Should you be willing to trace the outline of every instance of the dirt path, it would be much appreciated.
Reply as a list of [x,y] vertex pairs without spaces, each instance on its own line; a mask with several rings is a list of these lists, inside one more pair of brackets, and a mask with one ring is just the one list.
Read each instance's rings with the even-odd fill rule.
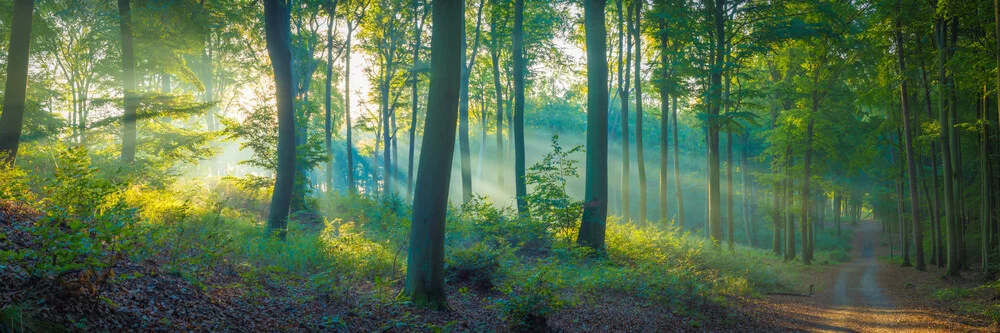
[[771,296],[761,303],[757,310],[765,317],[774,317],[779,324],[792,330],[819,332],[989,332],[997,329],[966,317],[943,311],[932,300],[919,297],[912,283],[927,283],[933,285],[940,275],[934,272],[917,272],[911,268],[900,268],[877,260],[879,256],[888,255],[888,247],[880,246],[879,238],[881,225],[872,221],[865,221],[855,228],[852,262],[820,271],[807,278],[816,287],[813,297]]

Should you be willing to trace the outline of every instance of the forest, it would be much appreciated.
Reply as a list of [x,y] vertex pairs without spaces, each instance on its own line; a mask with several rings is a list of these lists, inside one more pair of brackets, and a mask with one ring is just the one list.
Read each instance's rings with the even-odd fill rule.
[[0,0],[0,282],[0,333],[68,332],[1000,332],[1000,4],[1000,0]]

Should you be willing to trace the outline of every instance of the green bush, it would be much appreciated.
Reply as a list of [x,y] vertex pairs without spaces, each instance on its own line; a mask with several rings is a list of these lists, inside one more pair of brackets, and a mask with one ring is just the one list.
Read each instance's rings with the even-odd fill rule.
[[502,245],[497,248],[493,248],[483,243],[476,243],[465,249],[458,249],[450,251],[446,259],[446,273],[450,282],[470,284],[480,291],[488,291],[494,288],[506,275],[504,268],[517,259],[508,247]]
[[22,263],[22,267],[33,275],[43,277],[59,276],[74,271],[95,272],[113,265],[115,261],[125,255],[124,251],[131,248],[130,228],[136,220],[137,211],[126,204],[124,192],[127,184],[113,182],[99,175],[97,169],[92,168],[85,149],[71,149],[61,154],[58,160],[58,168],[53,179],[46,185],[43,203],[45,215],[27,229],[34,240],[34,246],[15,250],[7,254],[13,261]]
[[542,222],[558,237],[562,237],[567,242],[571,242],[583,211],[583,202],[570,198],[566,191],[567,179],[578,177],[577,168],[578,161],[569,155],[583,151],[583,146],[576,146],[565,152],[558,142],[558,135],[553,134],[552,139],[553,151],[545,155],[541,161],[530,167],[525,176],[525,184],[531,187],[531,192],[524,198],[532,218]]
[[515,210],[509,206],[500,208],[495,206],[487,197],[476,196],[469,201],[460,206],[456,213],[449,221],[450,228],[449,232],[455,231],[454,235],[448,237],[460,244],[463,241],[486,242],[493,246],[504,244],[511,244],[520,247],[539,247],[547,243],[551,237],[546,225],[535,219],[518,217]]
[[565,305],[560,293],[565,286],[560,271],[555,263],[531,267],[529,272],[521,271],[522,275],[517,278],[507,280],[500,289],[506,296],[497,300],[494,306],[500,311],[502,318],[506,321],[511,332],[532,332],[545,331],[548,316],[561,309]]

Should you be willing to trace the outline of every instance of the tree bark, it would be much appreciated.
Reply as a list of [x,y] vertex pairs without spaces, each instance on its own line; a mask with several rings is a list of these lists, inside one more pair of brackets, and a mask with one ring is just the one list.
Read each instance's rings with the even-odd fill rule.
[[644,226],[647,222],[647,182],[644,159],[643,138],[643,131],[642,122],[643,118],[641,66],[642,62],[642,55],[641,46],[642,42],[641,33],[641,13],[643,0],[633,0],[635,7],[635,17],[633,30],[635,45],[635,93],[636,115],[635,126],[637,166],[639,185],[640,204],[639,211],[639,225]]
[[523,28],[524,14],[524,0],[515,0],[514,5],[513,48],[513,62],[514,106],[513,113],[515,161],[515,176],[516,198],[519,215],[526,216],[530,215],[525,198],[526,194],[525,172],[524,129],[524,90],[526,65],[524,58]]
[[675,93],[672,97],[672,133],[674,156],[674,172],[675,194],[677,201],[677,224],[678,228],[684,228],[684,207],[682,185],[682,178],[680,177],[679,162],[679,148],[678,131],[677,102],[678,98]]
[[471,72],[474,66],[476,57],[478,53],[481,29],[482,15],[484,0],[480,0],[477,18],[474,42],[471,50],[472,54],[466,59],[467,44],[464,23],[461,27],[462,33],[461,37],[462,45],[462,59],[460,91],[459,122],[459,141],[461,174],[463,194],[463,203],[471,200],[473,195],[472,190],[471,158],[469,136],[469,83]]
[[407,273],[403,292],[416,306],[439,310],[448,308],[444,279],[444,242],[449,188],[454,150],[459,101],[461,52],[461,27],[464,23],[464,0],[437,0],[432,3],[433,19],[431,43],[431,74],[426,121],[415,191],[409,239]]
[[2,113],[0,113],[0,166],[12,167],[16,159],[23,124],[29,63],[30,47],[34,0],[15,0],[14,4],[7,58],[7,73]]
[[910,192],[910,200],[915,251],[916,269],[921,271],[925,270],[924,256],[922,242],[923,237],[922,230],[922,225],[920,221],[919,202],[916,172],[916,158],[913,146],[912,130],[909,101],[907,97],[909,96],[907,86],[904,44],[903,36],[899,22],[897,20],[897,28],[895,33],[899,66],[901,77],[900,83],[902,114],[903,122],[903,133],[905,137],[905,149],[907,164],[907,173]]
[[500,48],[499,43],[500,33],[496,22],[497,14],[491,10],[490,22],[491,36],[490,52],[491,54],[492,74],[496,100],[496,129],[497,165],[498,169],[497,174],[498,183],[501,188],[505,187],[505,159],[503,139],[504,100],[500,75]]
[[588,97],[587,109],[588,115],[587,136],[584,210],[577,242],[578,244],[600,250],[604,250],[607,212],[608,181],[607,172],[608,86],[608,71],[606,49],[605,6],[606,0],[584,0],[585,27],[587,51]]
[[267,224],[269,230],[278,234],[280,238],[284,239],[295,176],[296,152],[295,140],[294,93],[292,78],[292,69],[290,33],[290,12],[286,3],[282,0],[264,0],[265,38],[275,80],[278,121],[277,165],[276,176]]
[[938,87],[939,97],[939,121],[941,128],[939,139],[942,153],[942,164],[943,168],[945,221],[947,228],[947,253],[946,275],[951,276],[960,276],[958,227],[955,210],[954,183],[952,165],[950,135],[951,119],[945,97],[947,93],[946,84],[946,55],[945,44],[946,26],[942,17],[937,17],[935,21],[935,35],[938,46],[937,62],[939,83]]
[[328,4],[327,45],[327,63],[326,82],[325,105],[325,146],[328,157],[327,165],[325,175],[325,185],[328,192],[331,192],[333,188],[333,157],[332,134],[333,129],[332,116],[333,56],[333,24],[335,16],[337,1],[333,1]]
[[356,193],[356,188],[354,175],[355,171],[352,130],[351,107],[351,91],[350,78],[352,43],[353,32],[356,27],[352,21],[352,18],[347,17],[347,33],[345,45],[345,80],[344,84],[345,116],[345,133],[346,159],[347,183],[348,193]]
[[[621,122],[622,130],[621,134],[622,164],[621,180],[620,185],[621,189],[622,221],[627,222],[631,220],[630,186],[629,147],[628,122],[630,85],[631,75],[631,65],[632,33],[627,33],[625,27],[626,21],[631,26],[632,16],[634,12],[632,8],[623,8],[623,0],[618,0],[617,4],[618,10],[618,24],[619,34],[626,36],[623,38],[619,38],[619,57],[618,61],[620,105],[621,111]],[[629,14],[627,20],[623,16],[626,10]],[[625,45],[623,49],[623,42]]]

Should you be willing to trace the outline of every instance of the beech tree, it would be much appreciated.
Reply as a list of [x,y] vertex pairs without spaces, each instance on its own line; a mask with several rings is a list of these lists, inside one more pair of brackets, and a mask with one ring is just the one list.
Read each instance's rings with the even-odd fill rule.
[[444,245],[446,214],[448,203],[448,186],[450,182],[458,113],[461,78],[460,67],[462,63],[461,31],[464,24],[464,0],[437,0],[432,2],[431,68],[426,120],[422,146],[426,148],[421,153],[416,183],[411,224],[406,279],[403,292],[416,306],[439,310],[448,308],[444,283]]
[[16,158],[23,125],[28,74],[34,0],[15,0],[9,44],[7,50],[7,75],[4,93],[3,111],[0,115],[0,166],[13,166]]
[[295,179],[296,147],[296,141],[294,109],[294,92],[292,76],[291,29],[291,16],[288,4],[285,0],[263,0],[264,9],[265,37],[275,83],[275,92],[278,115],[277,166],[276,175],[267,222],[267,228],[284,238]]

